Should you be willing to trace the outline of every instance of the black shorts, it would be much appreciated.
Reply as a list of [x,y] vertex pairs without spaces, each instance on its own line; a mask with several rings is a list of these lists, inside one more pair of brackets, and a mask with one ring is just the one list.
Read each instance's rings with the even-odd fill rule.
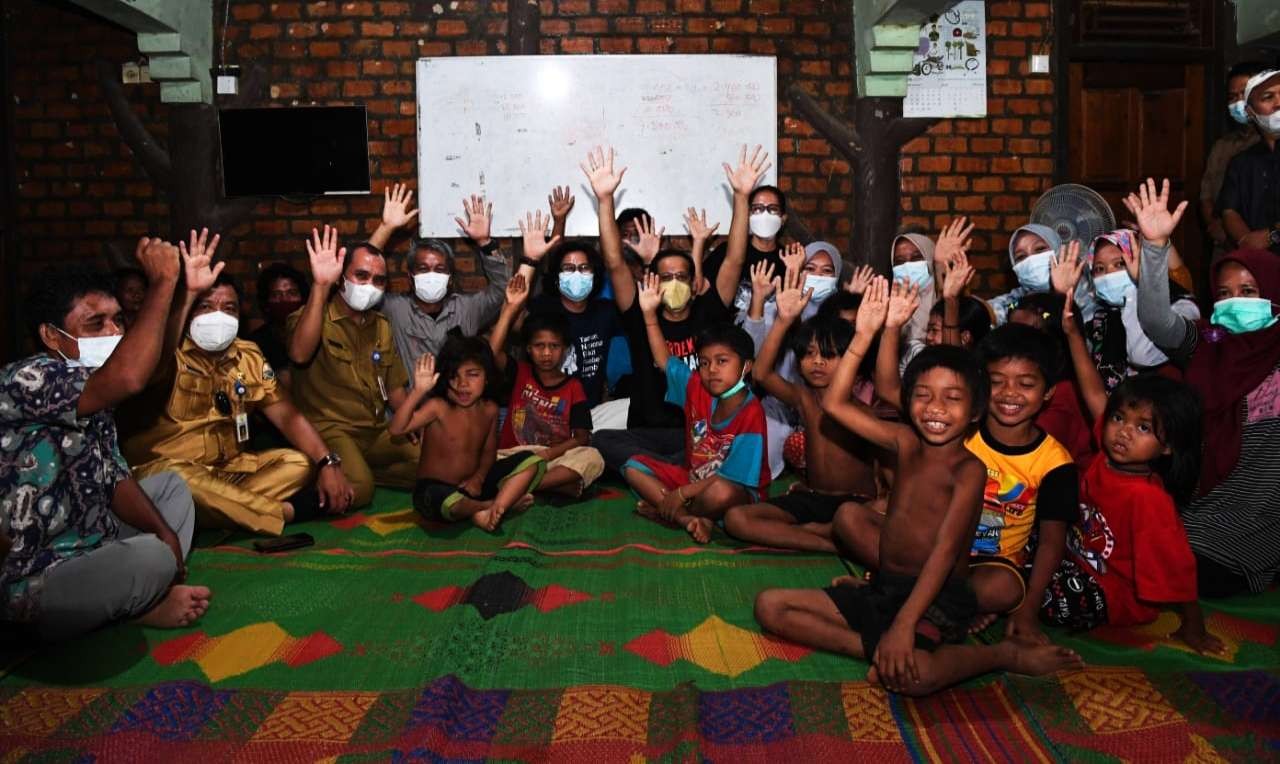
[[[850,627],[860,635],[867,661],[873,660],[880,639],[890,626],[915,586],[917,578],[880,572],[868,584],[860,586],[839,585],[824,589]],[[970,622],[978,611],[976,597],[968,581],[949,579],[916,625],[915,648],[932,652],[945,643],[960,643],[965,639]]]
[[1064,559],[1048,584],[1040,611],[1041,617],[1051,624],[1077,631],[1086,631],[1109,622],[1105,594],[1099,583],[1088,571],[1071,559]]
[[413,494],[414,509],[430,520],[453,522],[450,509],[464,497],[480,501],[493,500],[509,477],[533,465],[537,465],[537,473],[528,490],[534,490],[546,469],[546,462],[539,456],[524,451],[497,460],[487,474],[479,495],[471,495],[464,492],[456,485],[428,478],[421,478],[416,482]]
[[797,490],[786,494],[768,499],[764,503],[782,510],[791,515],[797,524],[816,523],[831,523],[840,505],[847,502],[865,503],[871,500],[866,497],[849,494],[839,494],[835,495],[819,493],[809,490]]

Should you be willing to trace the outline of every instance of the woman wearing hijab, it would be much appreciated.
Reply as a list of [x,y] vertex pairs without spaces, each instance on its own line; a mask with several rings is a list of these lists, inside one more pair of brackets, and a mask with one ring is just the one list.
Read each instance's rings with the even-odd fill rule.
[[1008,248],[1010,261],[1019,285],[1010,291],[987,301],[994,313],[996,326],[1007,323],[1009,313],[1023,296],[1032,293],[1049,292],[1051,287],[1050,272],[1053,258],[1063,244],[1057,233],[1047,226],[1031,223],[1018,228],[1010,238]]
[[892,281],[915,283],[919,288],[919,304],[909,321],[903,325],[900,364],[900,372],[925,347],[930,315],[937,298],[935,271],[935,242],[925,235],[916,233],[904,233],[895,238],[892,245]]
[[1184,200],[1172,214],[1168,209],[1169,183],[1166,179],[1159,193],[1150,179],[1124,202],[1137,218],[1144,239],[1138,290],[1138,315],[1143,331],[1174,360],[1187,362],[1186,380],[1200,393],[1203,405],[1204,445],[1200,479],[1194,499],[1182,511],[1188,539],[1196,556],[1200,593],[1205,596],[1224,596],[1243,591],[1262,592],[1273,583],[1280,568],[1280,473],[1280,326],[1275,313],[1280,294],[1280,258],[1265,250],[1238,250],[1215,262],[1212,273],[1214,304],[1209,320],[1191,321],[1175,312],[1170,304],[1168,262],[1169,239],[1187,205]]

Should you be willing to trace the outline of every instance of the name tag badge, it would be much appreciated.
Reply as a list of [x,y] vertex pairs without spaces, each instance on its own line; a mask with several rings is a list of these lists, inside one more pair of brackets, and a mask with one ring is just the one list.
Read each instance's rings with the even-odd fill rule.
[[236,439],[238,443],[244,443],[248,442],[250,438],[249,419],[247,413],[241,412],[235,416]]
[[384,401],[388,401],[389,399],[384,379],[380,374],[376,377],[377,379],[378,385],[381,396]]

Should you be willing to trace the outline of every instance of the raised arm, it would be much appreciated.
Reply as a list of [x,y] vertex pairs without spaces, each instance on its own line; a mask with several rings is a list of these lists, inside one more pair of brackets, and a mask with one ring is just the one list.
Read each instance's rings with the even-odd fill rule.
[[1054,290],[1064,296],[1064,306],[1061,319],[1063,331],[1066,337],[1078,389],[1090,414],[1090,421],[1095,421],[1102,416],[1106,406],[1107,396],[1105,386],[1076,323],[1074,294],[1083,270],[1083,262],[1079,256],[1080,243],[1074,240],[1061,248],[1051,267],[1051,280]]
[[655,367],[665,370],[669,357],[669,352],[659,324],[659,311],[661,307],[660,278],[656,273],[645,273],[641,287],[637,296],[646,329],[646,338],[649,344]]
[[398,183],[384,187],[384,204],[379,225],[370,237],[369,242],[381,250],[385,250],[395,230],[409,226],[418,218],[419,210],[409,210],[408,206],[412,203],[413,191],[404,184]]
[[873,375],[877,396],[894,406],[901,406],[901,379],[899,369],[899,346],[903,328],[910,320],[920,303],[918,284],[896,281],[889,289],[888,303],[884,321],[885,330],[881,336],[881,342]]
[[321,337],[324,313],[331,287],[341,279],[346,255],[346,247],[338,248],[338,229],[325,225],[323,236],[313,227],[312,238],[306,244],[312,273],[313,285],[307,301],[289,338],[288,351],[290,362],[300,366],[308,366],[318,349]]
[[179,267],[178,248],[159,239],[141,238],[135,251],[135,257],[148,278],[148,288],[137,318],[102,367],[90,375],[77,402],[77,412],[82,418],[112,407],[143,390],[151,378],[158,362],[165,337],[165,326],[178,279]]
[[975,274],[975,270],[968,260],[965,250],[961,248],[951,253],[949,263],[945,268],[942,292],[944,303],[943,318],[942,344],[962,346],[962,329],[959,324],[960,318],[959,301]]
[[185,289],[174,295],[174,308],[170,313],[166,329],[164,357],[169,358],[181,342],[187,316],[199,295],[212,287],[216,279],[225,266],[225,262],[212,266],[212,258],[221,237],[215,234],[211,242],[208,238],[209,230],[205,228],[198,234],[193,228],[190,232],[190,244],[179,241],[179,250],[183,266]]
[[[804,277],[800,269],[788,266],[779,289],[776,279],[773,287],[778,289],[776,301],[777,315],[770,329],[752,370],[753,377],[767,392],[792,408],[800,408],[802,393],[798,386],[786,380],[776,372],[777,361],[783,350],[787,333],[809,303],[814,290],[802,288]],[[762,262],[756,266],[767,266],[771,272],[771,266]]]
[[438,417],[438,407],[429,402],[425,405],[420,405],[435,387],[439,379],[434,355],[425,352],[416,362],[414,370],[414,384],[412,389],[408,391],[402,404],[394,409],[393,415],[388,425],[388,432],[395,437],[417,431]]
[[615,153],[611,146],[606,157],[602,147],[597,147],[580,166],[586,176],[597,199],[598,207],[597,211],[601,252],[613,286],[615,302],[620,312],[624,312],[630,308],[636,297],[636,286],[631,273],[624,260],[621,235],[617,225],[614,196],[627,168],[614,171]]
[[749,160],[747,156],[747,147],[744,143],[741,150],[738,164],[735,168],[724,162],[723,167],[733,194],[733,211],[725,258],[717,275],[715,287],[724,305],[732,307],[745,262],[749,240],[750,194],[771,166],[767,160],[768,154],[757,144]]
[[858,312],[854,336],[838,365],[833,379],[822,399],[823,409],[834,419],[853,432],[880,447],[895,453],[900,449],[903,431],[900,425],[884,421],[875,416],[869,408],[854,399],[853,392],[858,370],[876,335],[884,325],[889,300],[888,283],[883,277],[877,277],[868,288]]
[[505,302],[489,337],[489,344],[494,356],[497,367],[501,370],[506,368],[508,361],[506,346],[510,330],[522,311],[528,296],[528,287],[524,276],[517,274],[508,283],[505,294]]
[[535,264],[540,264],[549,250],[561,242],[561,236],[553,234],[548,238],[547,226],[553,222],[549,217],[545,219],[540,210],[532,213],[527,212],[524,220],[517,221],[522,238],[523,261],[517,270],[517,275],[523,276],[527,284],[532,284],[535,273]]
[[[501,305],[510,274],[509,264],[491,236],[493,205],[482,196],[472,195],[469,199],[463,198],[464,217],[454,217],[462,233],[478,248],[478,260],[487,283],[485,288],[475,293],[457,296],[464,333],[476,334],[491,320]],[[532,274],[532,267],[522,266],[527,276]],[[488,252],[492,243],[495,248]]]
[[1143,331],[1154,343],[1172,357],[1183,359],[1188,357],[1194,348],[1197,336],[1195,325],[1172,310],[1169,296],[1168,275],[1169,238],[1188,206],[1185,200],[1171,213],[1168,208],[1170,183],[1166,178],[1158,193],[1153,179],[1149,178],[1139,189],[1139,194],[1129,194],[1123,201],[1138,223],[1143,239],[1138,288],[1138,318]]
[[553,222],[551,234],[552,239],[559,239],[565,235],[567,218],[574,206],[576,200],[567,185],[563,187],[553,187],[552,193],[547,197],[551,216]]
[[748,318],[755,321],[762,321],[764,317],[764,306],[767,300],[775,291],[778,287],[778,280],[774,273],[774,266],[769,262],[763,260],[750,267],[751,297],[747,313]]
[[689,207],[684,217],[684,221],[691,238],[691,247],[690,256],[694,263],[694,294],[702,294],[708,286],[705,282],[703,271],[703,262],[711,240],[714,236],[720,224],[708,225],[705,207],[700,213],[693,207]]

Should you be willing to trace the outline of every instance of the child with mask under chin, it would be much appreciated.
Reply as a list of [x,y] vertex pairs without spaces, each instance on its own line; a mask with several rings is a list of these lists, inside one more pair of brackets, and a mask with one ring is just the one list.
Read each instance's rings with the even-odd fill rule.
[[[803,289],[812,291],[812,295],[801,316],[802,323],[816,315],[821,305],[839,289],[839,281],[843,266],[843,260],[839,249],[827,241],[815,241],[804,247],[794,243],[787,246],[785,259],[803,257]],[[784,445],[799,423],[796,412],[771,395],[762,400],[767,419],[767,436],[771,475],[776,480],[785,466]],[[752,298],[746,310],[739,312],[736,320],[751,338],[757,354],[762,349],[767,335],[777,316],[777,309],[772,288],[756,289],[753,282]],[[794,358],[788,353],[778,364],[778,375],[793,385],[802,383]],[[774,275],[779,281],[783,274],[779,272]]]

